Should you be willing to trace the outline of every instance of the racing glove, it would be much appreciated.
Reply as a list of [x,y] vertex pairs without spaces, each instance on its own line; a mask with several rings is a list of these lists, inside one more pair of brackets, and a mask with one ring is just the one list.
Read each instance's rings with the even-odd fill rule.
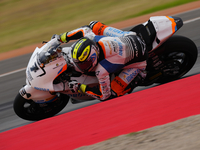
[[80,82],[79,84],[76,80],[72,80],[68,82],[69,89],[73,92],[72,93],[78,92],[80,86]]
[[84,93],[85,94],[86,89],[87,85],[78,83],[76,80],[72,80],[68,82],[69,89],[73,92],[71,93],[79,92],[80,93]]
[[89,26],[92,30],[93,28],[93,26],[99,22],[97,21],[92,21],[89,23]]
[[67,34],[69,32],[64,32],[66,33],[62,33],[60,36],[60,41],[64,43],[65,43],[69,42]]

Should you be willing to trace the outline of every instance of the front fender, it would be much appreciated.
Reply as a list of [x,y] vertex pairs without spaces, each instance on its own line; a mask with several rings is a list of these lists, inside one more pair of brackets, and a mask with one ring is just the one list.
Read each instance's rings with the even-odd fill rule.
[[43,91],[35,89],[29,85],[26,85],[19,90],[19,94],[24,98],[30,100],[32,100],[36,102],[39,101],[44,100],[48,101],[47,100],[52,98],[56,96],[54,94],[53,96],[50,92],[46,91]]

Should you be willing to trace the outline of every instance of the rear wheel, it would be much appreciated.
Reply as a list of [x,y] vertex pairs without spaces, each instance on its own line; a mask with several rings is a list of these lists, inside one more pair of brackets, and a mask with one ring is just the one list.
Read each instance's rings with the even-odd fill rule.
[[21,118],[26,120],[35,121],[43,119],[54,116],[55,115],[61,111],[67,104],[69,100],[69,96],[62,94],[59,95],[56,101],[49,103],[43,103],[41,104],[33,102],[35,101],[29,100],[28,100],[24,98],[18,93],[14,101],[13,107],[16,114]]
[[182,36],[172,36],[164,45],[164,52],[161,57],[162,61],[163,60],[165,68],[164,67],[162,71],[163,75],[162,78],[160,78],[158,82],[160,83],[172,81],[177,79],[181,77],[189,71],[194,65],[197,59],[198,53],[198,51],[196,45],[195,46],[194,42],[187,38]]

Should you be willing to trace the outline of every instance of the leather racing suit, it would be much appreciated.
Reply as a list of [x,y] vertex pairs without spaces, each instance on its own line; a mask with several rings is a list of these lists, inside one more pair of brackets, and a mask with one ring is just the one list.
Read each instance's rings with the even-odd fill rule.
[[[105,25],[97,21],[92,21],[89,26],[84,26],[74,30],[70,32],[66,32],[60,35],[60,40],[63,42],[67,42],[71,40],[79,39],[82,37],[87,37],[92,40],[96,42],[99,48],[100,52],[97,65],[93,71],[94,71],[99,81],[99,86],[97,89],[96,87],[92,88],[84,84],[80,84],[79,89],[82,92],[97,99],[104,100],[108,99],[111,95],[111,88],[113,94],[117,96],[123,95],[131,90],[131,88],[126,88],[141,71],[145,70],[147,57],[148,56],[145,43],[134,33],[136,32],[128,31],[124,31],[111,27]],[[111,83],[109,74],[119,72],[117,71],[122,71],[117,75]]]

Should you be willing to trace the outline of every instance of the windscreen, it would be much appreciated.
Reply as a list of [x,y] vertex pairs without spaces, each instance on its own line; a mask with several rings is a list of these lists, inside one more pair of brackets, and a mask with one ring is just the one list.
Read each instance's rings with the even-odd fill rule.
[[61,57],[61,48],[59,48],[59,45],[54,43],[47,43],[47,45],[39,54],[39,60],[40,64],[41,64],[45,65],[55,60],[60,57]]

